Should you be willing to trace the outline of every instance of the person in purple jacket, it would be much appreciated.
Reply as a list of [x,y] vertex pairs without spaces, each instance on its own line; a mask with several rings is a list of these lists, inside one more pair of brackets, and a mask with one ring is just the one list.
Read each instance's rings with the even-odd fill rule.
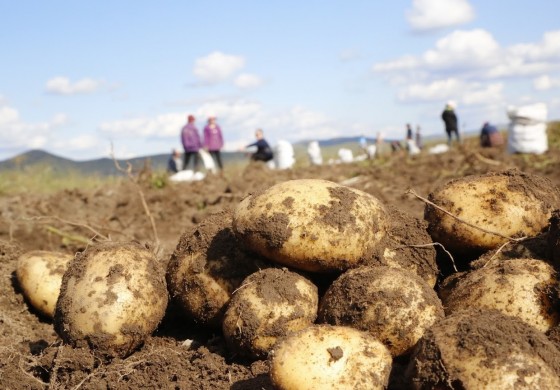
[[204,147],[211,155],[216,162],[221,172],[223,168],[220,151],[224,144],[222,132],[220,126],[216,122],[216,117],[210,116],[208,119],[208,123],[204,129]]
[[181,135],[181,140],[185,151],[184,155],[184,159],[183,170],[187,169],[191,156],[193,157],[194,167],[195,173],[198,169],[199,161],[199,156],[198,152],[201,147],[201,143],[200,139],[199,132],[195,125],[195,117],[192,115],[188,115],[188,123],[182,128]]

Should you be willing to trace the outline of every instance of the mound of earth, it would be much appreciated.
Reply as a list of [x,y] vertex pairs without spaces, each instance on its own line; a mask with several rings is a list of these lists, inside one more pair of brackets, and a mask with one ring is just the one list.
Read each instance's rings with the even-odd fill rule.
[[[194,228],[205,216],[235,206],[248,194],[285,180],[308,178],[321,178],[359,189],[374,195],[385,204],[419,219],[423,219],[424,203],[414,193],[424,197],[447,180],[468,175],[515,168],[547,177],[556,185],[560,185],[560,152],[554,149],[542,156],[510,156],[502,149],[481,149],[471,141],[463,145],[445,154],[434,155],[422,154],[411,157],[403,155],[384,156],[380,160],[335,165],[302,167],[274,172],[259,164],[250,164],[240,173],[226,173],[224,177],[210,176],[199,182],[169,183],[163,188],[154,188],[141,179],[136,183],[129,180],[94,190],[74,188],[49,196],[29,193],[0,198],[0,387],[8,389],[100,389],[172,388],[177,389],[271,389],[266,361],[248,362],[230,353],[219,331],[201,328],[179,315],[172,304],[157,330],[138,351],[124,359],[101,360],[86,349],[75,349],[63,344],[53,329],[52,322],[36,313],[25,301],[15,279],[15,269],[18,256],[26,250],[55,250],[73,253],[83,250],[91,241],[133,240],[152,246],[163,266],[167,264],[183,233]],[[396,361],[391,388],[399,388],[398,376],[406,362]],[[440,269],[451,266],[444,256],[439,262]],[[399,232],[399,236],[406,236],[406,232]]]

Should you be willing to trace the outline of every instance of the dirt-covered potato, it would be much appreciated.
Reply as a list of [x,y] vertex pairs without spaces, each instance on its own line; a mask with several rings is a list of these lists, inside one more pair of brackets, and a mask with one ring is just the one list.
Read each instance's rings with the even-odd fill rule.
[[265,358],[278,338],[292,332],[300,330],[311,325],[317,316],[318,298],[317,287],[304,277],[294,272],[284,269],[269,268],[255,273],[246,278],[232,296],[224,316],[223,325],[223,333],[227,343],[234,354],[251,358]]
[[278,341],[269,357],[270,365],[270,377],[275,388],[279,390],[310,390],[321,389],[328,390],[383,389],[387,388],[392,362],[392,358],[387,348],[379,341],[368,333],[348,327],[323,325],[314,325],[282,338]]
[[373,196],[364,192],[328,181],[316,179],[302,179],[282,182],[262,191],[250,195],[240,202],[234,213],[233,226],[236,234],[247,248],[281,264],[307,271],[324,272],[345,270],[371,258],[373,253],[380,250],[379,243],[386,233],[387,215],[383,205]]
[[547,254],[549,259],[558,267],[560,267],[560,210],[554,210],[550,219],[550,223],[549,230],[547,233]]
[[56,304],[60,291],[63,275],[74,256],[66,253],[51,251],[41,251],[37,250],[24,253],[18,259],[16,271],[16,276],[20,287],[25,297],[32,307],[45,316],[52,318],[54,315]]
[[558,296],[558,285],[557,274],[552,266],[543,261],[534,259],[517,259],[499,263],[465,273],[456,281],[448,294],[442,298],[447,315],[466,308],[477,308],[496,309],[507,315],[516,317],[540,330],[545,332],[558,323],[560,319]]
[[490,389],[560,389],[560,352],[546,336],[531,326],[513,317],[506,316],[495,310],[464,310],[443,319],[428,330],[416,347],[406,373],[412,389],[450,389],[459,388],[467,390]]
[[151,251],[136,243],[105,243],[89,247],[83,252],[77,254],[64,275],[54,318],[55,330],[66,343],[80,347],[90,346],[98,355],[125,357],[135,350],[157,327],[164,315],[167,305],[168,297],[164,271]]
[[427,231],[427,223],[424,221],[409,215],[399,210],[392,206],[387,207],[389,215],[389,225],[384,243],[385,248],[379,265],[384,265],[409,270],[415,273],[432,287],[434,287],[436,283],[438,275],[438,268],[436,262],[436,252],[432,244],[432,240]]
[[425,209],[425,218],[429,223],[428,230],[434,242],[439,242],[454,254],[473,258],[508,241],[508,237],[534,236],[547,227],[552,211],[558,207],[560,198],[558,190],[548,179],[514,170],[466,177],[450,181],[430,194],[429,200],[462,220],[485,230],[481,230],[461,222],[428,203]]
[[318,316],[318,322],[340,325],[350,326],[370,333],[386,345],[394,357],[408,353],[428,328],[444,316],[442,305],[434,290],[423,280],[412,272],[395,268],[382,266],[376,267],[360,267],[346,272],[339,277],[329,288],[321,301]]
[[171,296],[187,316],[202,325],[221,326],[223,314],[233,292],[248,275],[268,266],[255,255],[249,255],[239,249],[238,243],[232,229],[232,211],[226,210],[207,217],[193,229],[182,235],[168,265],[166,277],[169,291]]

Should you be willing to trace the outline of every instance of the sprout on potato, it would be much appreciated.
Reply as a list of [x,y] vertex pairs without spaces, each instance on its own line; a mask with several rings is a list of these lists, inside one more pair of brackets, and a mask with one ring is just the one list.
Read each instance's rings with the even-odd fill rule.
[[168,300],[164,271],[151,251],[136,243],[106,243],[86,248],[84,252],[77,254],[64,275],[60,294],[56,308],[54,321],[55,329],[64,342],[79,347],[90,347],[98,354],[110,357],[116,356],[125,357],[134,351],[157,327],[164,315]]
[[347,271],[338,278],[329,288],[321,301],[317,321],[330,324],[350,326],[370,333],[384,343],[395,357],[408,353],[428,328],[444,316],[442,305],[434,290],[424,281],[412,272],[390,267],[361,267]]
[[188,317],[201,325],[221,326],[223,314],[233,292],[247,276],[266,265],[254,255],[248,255],[240,249],[232,229],[232,211],[225,210],[209,216],[192,230],[182,235],[168,265],[166,278],[170,295]]
[[349,327],[322,325],[314,325],[280,339],[270,355],[270,379],[277,390],[295,390],[330,389],[334,390],[375,389],[383,389],[387,388],[392,361],[391,355],[386,347],[378,340],[367,332],[363,332]]
[[[553,210],[558,208],[560,196],[557,188],[547,179],[513,170],[474,176],[470,176],[450,181],[430,194],[429,200],[462,220],[458,220],[429,204],[425,207],[425,218],[429,223],[429,232],[434,241],[442,244],[450,251],[467,259],[471,259],[508,241],[508,237],[534,236],[548,226],[548,221]],[[477,227],[470,226],[464,221]]]
[[386,233],[387,215],[383,205],[373,196],[364,192],[328,181],[316,179],[302,179],[282,182],[263,191],[252,194],[240,202],[234,213],[233,226],[236,234],[247,248],[271,260],[287,266],[302,270],[319,272],[343,271],[371,258],[374,253],[379,250],[379,243]]
[[514,316],[544,332],[556,325],[560,319],[558,296],[558,286],[557,273],[552,266],[543,261],[534,259],[517,259],[507,261],[468,272],[457,279],[448,293],[442,298],[446,313],[450,314],[466,308],[477,308],[496,309],[507,315]]
[[56,304],[60,291],[63,276],[70,262],[74,256],[66,253],[51,251],[44,251],[37,250],[23,253],[18,259],[16,271],[16,277],[24,295],[27,300],[38,312],[47,317],[52,318],[54,315]]
[[533,327],[513,317],[507,316],[495,310],[463,310],[440,321],[428,330],[418,344],[410,361],[406,375],[412,389],[461,388],[466,390],[485,389],[560,389],[560,352],[546,336]]
[[318,298],[317,287],[304,277],[294,272],[284,269],[269,268],[255,273],[246,278],[233,295],[224,316],[223,325],[223,334],[232,352],[238,355],[251,358],[265,358],[278,338],[310,326],[317,316]]

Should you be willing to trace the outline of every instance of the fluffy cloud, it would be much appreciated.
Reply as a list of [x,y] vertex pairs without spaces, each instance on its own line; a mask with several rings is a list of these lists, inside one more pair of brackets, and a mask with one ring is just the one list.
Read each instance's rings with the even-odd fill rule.
[[207,56],[196,59],[193,70],[193,74],[202,82],[212,84],[226,80],[230,78],[245,66],[245,60],[243,56],[228,55],[218,51],[216,51]]
[[474,12],[473,8],[467,0],[413,0],[412,8],[406,11],[406,16],[408,21],[413,30],[420,31],[425,31],[463,24],[471,21],[474,17]]
[[541,91],[547,90],[555,88],[560,88],[560,79],[554,78],[552,78],[548,75],[543,75],[533,80],[533,86],[536,90]]
[[239,75],[235,78],[234,83],[238,88],[245,89],[252,89],[257,88],[263,84],[263,80],[259,77],[253,74],[244,73]]
[[175,113],[164,114],[151,118],[142,117],[102,123],[99,126],[99,130],[111,137],[126,138],[134,137],[157,138],[163,138],[175,136],[178,137],[179,129],[184,125],[186,118],[185,114]]
[[419,72],[428,72],[436,75],[444,73],[461,75],[468,78],[488,79],[508,77],[524,77],[537,75],[560,68],[560,30],[545,33],[541,42],[512,45],[503,49],[488,31],[480,29],[466,31],[458,30],[438,40],[434,47],[417,56],[408,55],[391,61],[374,64],[372,70],[378,73],[384,73],[399,72],[399,77],[403,77],[402,71],[409,71],[411,79]]
[[197,119],[196,123],[201,133],[208,116],[215,116],[224,133],[225,143],[225,150],[234,151],[253,141],[255,128],[263,128],[266,137],[272,144],[281,139],[293,141],[316,138],[318,133],[323,138],[342,135],[348,124],[338,125],[322,113],[310,110],[300,106],[296,106],[279,112],[272,112],[263,107],[261,103],[242,99],[209,101],[198,105],[196,109],[182,113],[171,113],[150,118],[133,118],[125,120],[102,123],[99,128],[101,132],[112,138],[127,139],[141,139],[157,141],[168,141],[167,145],[176,145],[179,141],[180,128],[185,124],[187,113],[193,113]]
[[451,99],[459,99],[462,104],[470,106],[475,105],[479,105],[503,101],[503,83],[486,84],[477,82],[468,82],[455,78],[450,78],[442,80],[438,80],[425,84],[419,83],[410,85],[403,89],[398,94],[399,101],[408,103],[413,102],[426,102],[445,101]]
[[50,120],[45,122],[29,123],[24,122],[20,117],[19,111],[12,107],[0,103],[0,143],[4,150],[24,151],[28,149],[43,148],[48,145],[53,140],[56,135],[56,129],[67,122],[67,117],[63,114],[57,114]]
[[46,86],[46,92],[59,95],[68,95],[87,94],[95,92],[100,89],[103,83],[102,81],[86,78],[72,82],[68,78],[64,77],[56,77],[47,81]]
[[52,143],[53,147],[58,150],[84,151],[91,150],[100,146],[102,141],[97,136],[90,134],[84,134],[76,137],[73,137],[66,139],[59,140]]

